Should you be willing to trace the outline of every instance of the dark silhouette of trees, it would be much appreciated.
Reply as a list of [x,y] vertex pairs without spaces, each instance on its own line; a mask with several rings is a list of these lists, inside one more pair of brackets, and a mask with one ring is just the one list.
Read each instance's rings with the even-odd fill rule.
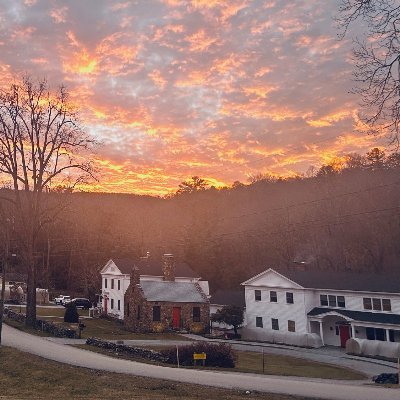
[[26,325],[34,326],[36,318],[36,267],[35,257],[39,235],[46,224],[53,220],[60,211],[59,197],[43,196],[45,192],[51,191],[52,186],[59,185],[71,187],[93,175],[93,167],[91,162],[82,157],[82,152],[88,150],[94,142],[84,131],[79,122],[77,111],[69,99],[67,90],[62,86],[56,91],[51,91],[45,79],[36,83],[30,77],[24,77],[21,82],[12,84],[9,89],[0,92],[0,173],[8,179],[7,184],[11,191],[5,200],[12,202],[16,233],[18,234],[19,250],[27,268],[28,280]]
[[207,181],[197,176],[193,176],[190,180],[185,181],[180,184],[179,183],[179,188],[176,193],[178,195],[186,194],[190,194],[195,192],[202,191],[206,190],[208,188],[208,184]]
[[380,148],[373,148],[366,154],[367,166],[369,168],[373,170],[376,170],[384,167],[385,165],[386,155],[384,151],[379,149]]
[[339,15],[337,19],[340,30],[340,36],[344,37],[355,21],[360,20],[367,26],[366,39],[356,39],[354,49],[355,68],[354,73],[356,85],[354,91],[361,96],[361,104],[363,112],[361,119],[368,127],[370,133],[387,133],[392,143],[399,143],[400,105],[400,51],[399,30],[400,8],[395,0],[342,0],[339,9]]

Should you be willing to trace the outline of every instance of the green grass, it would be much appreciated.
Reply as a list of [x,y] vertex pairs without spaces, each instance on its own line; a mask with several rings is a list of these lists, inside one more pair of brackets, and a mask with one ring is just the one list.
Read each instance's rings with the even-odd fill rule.
[[[350,369],[317,362],[300,358],[281,355],[270,354],[264,353],[264,374],[277,375],[307,377],[340,380],[357,380],[368,379],[365,375]],[[237,361],[236,367],[238,371],[257,373],[263,373],[263,355],[259,353],[240,351],[236,351]]]
[[[292,376],[340,380],[359,380],[368,379],[365,375],[353,370],[324,363],[320,363],[296,357],[271,354],[264,353],[264,372],[263,369],[263,357],[261,353],[234,350],[236,360],[236,364],[235,368],[225,370],[230,371],[274,375]],[[109,350],[87,345],[76,345],[76,347],[108,355],[112,357],[132,360],[160,365],[162,364],[122,354],[116,354]],[[168,348],[165,346],[153,346],[139,346],[157,351]],[[172,366],[169,363],[164,365]]]
[[41,358],[6,347],[0,347],[0,395],[1,399],[35,399],[48,400],[52,399],[63,400],[75,399],[94,400],[102,399],[107,400],[119,399],[170,400],[180,399],[185,400],[198,400],[202,399],[215,400],[240,400],[244,398],[248,399],[271,400],[300,400],[304,398],[283,395],[256,393],[245,395],[242,391],[221,389],[148,378],[137,377],[70,366]]
[[[121,322],[99,318],[91,318],[89,319],[84,319],[83,322],[86,326],[82,333],[82,338],[94,337],[111,340],[190,340],[183,336],[173,333],[134,333],[126,330]],[[55,308],[37,308],[37,318],[63,324],[63,320],[65,309],[53,307]],[[17,322],[6,319],[6,323],[18,329],[34,334],[38,334],[42,336],[49,336],[38,331],[27,329],[24,325]],[[88,316],[88,310],[78,310],[79,315],[84,318]],[[19,313],[20,307],[18,306],[12,306],[10,308]],[[22,312],[24,312],[24,308],[22,308]],[[71,324],[65,324],[69,326]]]

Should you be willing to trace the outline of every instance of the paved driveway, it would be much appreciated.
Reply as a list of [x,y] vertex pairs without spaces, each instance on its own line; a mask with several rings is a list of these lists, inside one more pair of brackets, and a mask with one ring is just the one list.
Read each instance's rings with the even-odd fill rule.
[[368,386],[340,381],[324,381],[316,379],[266,376],[238,373],[191,370],[157,366],[112,358],[96,353],[71,347],[66,351],[64,345],[22,332],[3,324],[3,344],[9,346],[56,361],[82,367],[146,377],[162,379],[224,388],[286,394],[335,400],[392,400],[398,398],[400,393],[398,389],[391,389]]

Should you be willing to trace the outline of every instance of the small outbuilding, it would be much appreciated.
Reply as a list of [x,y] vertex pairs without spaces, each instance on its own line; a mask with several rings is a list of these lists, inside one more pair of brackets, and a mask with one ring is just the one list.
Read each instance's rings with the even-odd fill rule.
[[208,330],[210,318],[210,305],[206,294],[197,282],[175,282],[174,263],[165,258],[163,269],[164,276],[162,281],[141,281],[139,268],[135,267],[131,271],[130,284],[125,294],[124,303],[124,323],[127,328],[135,332],[161,332],[171,330],[184,330],[195,333],[202,333]]

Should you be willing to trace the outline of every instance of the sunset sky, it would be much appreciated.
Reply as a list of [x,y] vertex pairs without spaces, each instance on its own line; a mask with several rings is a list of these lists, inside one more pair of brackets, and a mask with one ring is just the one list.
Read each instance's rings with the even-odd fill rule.
[[362,32],[350,32],[346,40],[338,41],[334,20],[339,0],[228,0],[146,0],[128,1],[94,0],[0,0],[0,70],[2,86],[25,72],[38,79],[45,77],[53,87],[64,82],[81,111],[81,116],[87,131],[103,143],[94,155],[99,171],[99,183],[92,188],[97,191],[163,195],[176,189],[180,182],[196,174],[215,186],[230,185],[237,180],[245,183],[249,175],[261,172],[287,176],[305,172],[311,164],[318,167],[336,157],[355,151],[363,153],[382,142],[355,131],[359,124],[357,110],[358,98],[349,92],[352,86],[351,37]]

